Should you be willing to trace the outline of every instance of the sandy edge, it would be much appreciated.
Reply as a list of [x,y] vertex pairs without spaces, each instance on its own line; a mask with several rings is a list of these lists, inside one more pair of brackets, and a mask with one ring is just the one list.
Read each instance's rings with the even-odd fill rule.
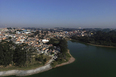
[[74,62],[75,60],[75,59],[70,53],[68,49],[68,52],[71,57],[68,62],[67,62],[60,64],[56,65],[54,68],[66,65]]

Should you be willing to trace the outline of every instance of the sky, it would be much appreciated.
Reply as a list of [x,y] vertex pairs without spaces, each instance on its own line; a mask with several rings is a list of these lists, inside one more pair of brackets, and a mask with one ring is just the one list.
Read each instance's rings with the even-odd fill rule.
[[38,27],[45,28],[58,27],[75,28],[81,27],[84,28],[116,28],[116,0],[0,0],[0,27]]

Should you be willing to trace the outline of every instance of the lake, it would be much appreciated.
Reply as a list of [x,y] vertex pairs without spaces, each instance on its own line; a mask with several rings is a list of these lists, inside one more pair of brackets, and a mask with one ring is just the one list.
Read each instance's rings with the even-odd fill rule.
[[[70,64],[56,68],[45,72],[29,76],[26,77],[116,77],[116,48],[112,48],[100,47],[93,46],[81,43],[68,41],[68,47],[73,57],[75,57],[76,61]],[[10,77],[17,77],[15,76],[7,76]]]

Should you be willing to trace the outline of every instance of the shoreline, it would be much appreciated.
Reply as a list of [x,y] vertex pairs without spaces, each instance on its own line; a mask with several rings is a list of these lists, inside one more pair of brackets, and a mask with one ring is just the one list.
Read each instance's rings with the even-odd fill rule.
[[13,76],[11,75],[16,76],[27,76],[39,73],[47,71],[53,68],[50,66],[52,65],[48,64],[47,65],[39,67],[39,68],[27,70],[15,70],[17,69],[5,71],[0,71],[0,77],[7,76]]
[[[4,71],[0,71],[0,77],[3,76],[13,76],[11,75],[20,76],[27,76],[40,73],[43,72],[53,69],[54,68],[50,66],[52,65],[48,64],[46,65],[35,69],[25,70],[14,70],[16,69],[12,70]],[[69,49],[68,52],[71,57],[68,62],[63,63],[59,64],[54,67],[55,68],[69,64],[73,63],[75,60],[75,58],[71,55]]]
[[70,39],[70,41],[80,42],[86,44],[95,46],[102,47],[112,48],[116,48],[115,46],[110,46],[100,45],[88,43],[82,42],[74,39]]
[[75,58],[71,55],[69,49],[68,52],[71,57],[68,62],[63,63],[59,64],[54,67],[55,68],[62,66],[73,63],[75,60]]
[[115,46],[111,46],[99,45],[88,43],[86,44],[91,45],[101,47],[113,48],[116,48]]

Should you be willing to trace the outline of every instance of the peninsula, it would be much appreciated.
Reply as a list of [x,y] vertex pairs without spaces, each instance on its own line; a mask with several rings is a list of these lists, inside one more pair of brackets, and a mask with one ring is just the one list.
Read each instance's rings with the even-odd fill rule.
[[115,47],[116,45],[116,40],[115,42],[116,36],[115,38],[116,31],[114,30],[112,30],[108,32],[104,32],[104,30],[100,31],[96,31],[87,29],[79,29],[59,28],[47,29],[43,29],[37,28],[39,29],[31,28],[14,28],[8,27],[10,28],[0,28],[0,54],[0,76],[6,76],[10,75],[23,76],[30,75],[38,73],[49,70],[53,68],[54,68],[68,64],[69,64],[75,61],[74,57],[70,54],[68,49],[67,46],[67,39],[73,39],[86,43],[98,45],[112,46]]
[[1,40],[0,44],[1,48],[0,49],[0,53],[3,53],[1,54],[0,55],[0,76],[6,76],[10,75],[23,76],[30,75],[41,72],[54,68],[60,66],[68,64],[74,62],[75,59],[72,57],[67,48],[67,40],[66,42],[64,35],[61,39],[61,33],[58,38],[53,37],[54,35],[54,31],[53,33],[48,31],[36,31],[23,29],[9,28],[3,28],[1,32]]

